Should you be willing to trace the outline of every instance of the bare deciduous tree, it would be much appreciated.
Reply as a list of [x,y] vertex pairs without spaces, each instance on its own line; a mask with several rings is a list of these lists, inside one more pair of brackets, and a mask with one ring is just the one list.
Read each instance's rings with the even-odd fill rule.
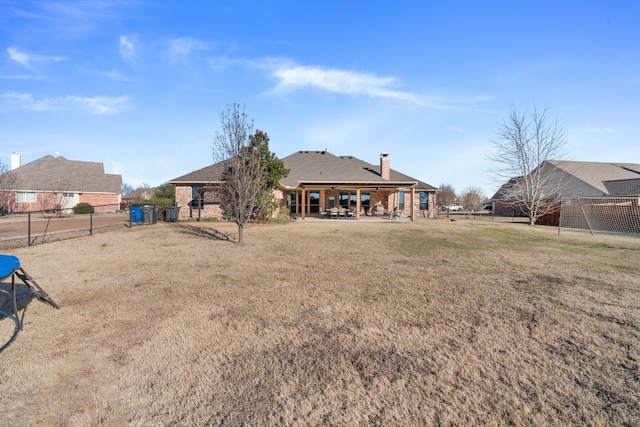
[[12,190],[15,190],[15,183],[16,179],[15,175],[10,173],[10,167],[6,164],[0,160],[0,213],[4,213],[8,212],[12,210],[13,194],[14,194]]
[[132,185],[124,182],[121,188],[121,195],[124,196],[129,194],[130,193],[135,190],[133,186]]
[[508,117],[499,124],[495,136],[491,141],[493,148],[489,158],[495,166],[489,171],[501,182],[509,182],[508,188],[503,188],[504,196],[502,202],[520,210],[529,217],[529,223],[533,225],[537,219],[557,208],[557,203],[562,195],[563,180],[561,175],[550,172],[553,167],[546,165],[549,160],[560,160],[566,156],[566,147],[567,141],[566,132],[557,120],[548,120],[548,107],[540,110],[534,105],[533,112],[520,112],[512,106]]
[[248,221],[255,216],[261,194],[264,173],[259,150],[251,148],[250,139],[253,129],[253,123],[240,105],[235,103],[228,106],[227,111],[220,114],[221,126],[222,130],[215,134],[213,146],[214,159],[225,164],[221,177],[214,177],[223,183],[219,190],[221,207],[226,217],[238,225],[238,243],[243,244],[243,230]]
[[436,202],[437,206],[446,206],[455,203],[457,200],[457,198],[454,187],[450,184],[446,183],[441,183],[436,194]]
[[465,189],[462,194],[462,204],[465,210],[469,213],[479,210],[482,206],[482,202],[485,197],[483,190],[481,188],[472,186]]

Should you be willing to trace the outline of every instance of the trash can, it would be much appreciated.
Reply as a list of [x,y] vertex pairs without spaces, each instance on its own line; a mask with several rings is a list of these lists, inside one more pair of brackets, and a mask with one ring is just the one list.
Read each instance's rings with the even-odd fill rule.
[[142,209],[142,222],[144,223],[151,224],[155,224],[157,219],[156,212],[156,206],[154,205],[145,205]]
[[178,221],[180,207],[176,206],[166,206],[165,209],[165,221],[174,222]]
[[142,213],[141,206],[137,205],[132,205],[130,208],[130,222],[133,223],[141,223],[142,221]]

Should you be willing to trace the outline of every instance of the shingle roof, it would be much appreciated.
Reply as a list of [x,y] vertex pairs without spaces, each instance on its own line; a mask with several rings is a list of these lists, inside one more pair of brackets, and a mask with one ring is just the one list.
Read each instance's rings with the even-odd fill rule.
[[549,163],[564,171],[575,179],[581,181],[581,183],[576,183],[572,186],[568,185],[564,193],[568,195],[603,195],[609,193],[604,181],[635,179],[640,178],[640,164],[622,163],[590,162],[572,161],[549,161]]
[[[545,191],[550,194],[560,193],[567,196],[600,196],[623,192],[638,188],[638,181],[640,177],[640,165],[629,163],[588,162],[576,161],[561,161],[551,160],[546,162],[552,168],[547,168],[544,163],[540,166],[544,172],[543,174],[549,181],[549,187]],[[511,178],[508,183],[504,184],[491,199],[499,199],[505,197],[519,178]]]
[[132,191],[127,194],[122,196],[123,199],[149,199],[153,198],[155,194],[156,188],[139,188]]
[[50,191],[104,193],[120,194],[122,185],[122,175],[105,174],[103,164],[95,162],[77,161],[69,160],[61,156],[57,157],[48,155],[8,172],[15,176],[14,191]]
[[[302,183],[332,184],[336,185],[354,183],[362,184],[399,185],[403,184],[409,186],[417,184],[416,189],[434,191],[435,187],[391,169],[389,180],[383,179],[380,174],[380,166],[373,165],[351,156],[336,156],[326,151],[299,151],[282,159],[286,168],[290,169],[288,176],[279,181],[284,188],[296,188]],[[201,184],[218,182],[222,171],[222,161],[169,181],[172,184]]]
[[522,179],[522,175],[518,177],[513,177],[509,179],[506,183],[501,186],[498,190],[489,200],[499,200],[507,196],[508,196],[509,191]]
[[223,162],[219,162],[195,171],[169,181],[172,184],[204,184],[220,182],[220,177],[223,171]]
[[352,156],[336,156],[326,151],[299,151],[282,159],[286,168],[290,169],[289,175],[281,180],[281,185],[287,188],[296,188],[302,183],[325,183],[346,184],[353,183],[379,185],[394,183],[410,185],[417,184],[417,188],[429,190],[436,190],[432,186],[401,173],[393,169],[390,170],[390,179],[386,180],[380,176],[380,165],[373,165]]
[[613,180],[604,182],[604,183],[610,196],[636,196],[640,195],[640,178],[635,179]]

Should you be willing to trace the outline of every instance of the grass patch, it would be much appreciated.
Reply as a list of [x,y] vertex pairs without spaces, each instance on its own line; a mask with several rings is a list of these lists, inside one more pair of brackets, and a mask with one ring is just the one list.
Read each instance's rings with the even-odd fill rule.
[[0,372],[0,394],[13,398],[0,400],[0,410],[6,425],[610,425],[633,425],[640,417],[640,374],[637,354],[640,347],[640,260],[637,241],[584,235],[565,237],[548,228],[483,221],[422,221],[413,223],[300,221],[277,224],[253,224],[246,229],[244,246],[215,237],[236,232],[235,224],[157,224],[16,251],[29,271],[63,308],[58,312],[33,300],[27,309],[25,328],[0,357],[9,361]]

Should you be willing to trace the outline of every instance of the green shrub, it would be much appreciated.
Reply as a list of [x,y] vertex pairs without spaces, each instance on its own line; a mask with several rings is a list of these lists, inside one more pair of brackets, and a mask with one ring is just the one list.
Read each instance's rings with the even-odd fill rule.
[[155,198],[151,199],[145,200],[140,204],[144,205],[148,205],[167,206],[172,206],[174,205],[174,201],[168,198]]
[[88,203],[79,203],[73,208],[73,212],[76,214],[88,214],[93,213],[93,206]]

